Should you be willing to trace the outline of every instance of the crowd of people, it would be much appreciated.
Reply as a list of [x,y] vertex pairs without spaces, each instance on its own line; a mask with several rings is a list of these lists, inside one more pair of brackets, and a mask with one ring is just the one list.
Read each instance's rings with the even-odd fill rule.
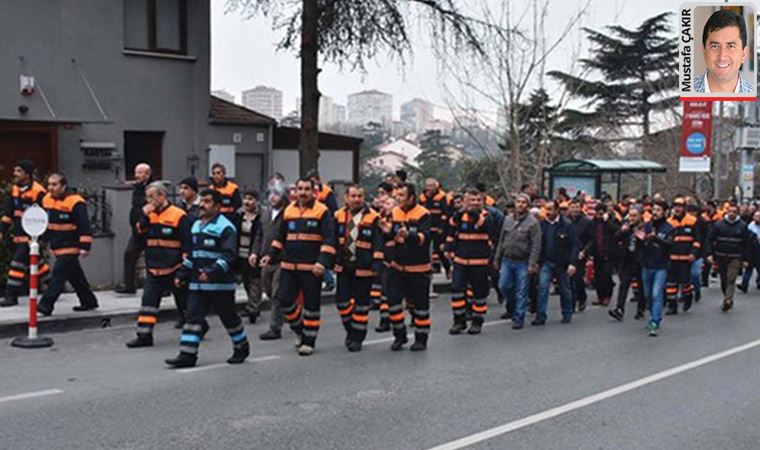
[[[173,294],[180,317],[179,354],[165,363],[176,368],[196,365],[199,346],[209,328],[206,317],[210,310],[217,312],[231,339],[234,351],[228,363],[241,363],[249,356],[250,347],[241,316],[256,324],[264,297],[271,302],[271,320],[260,340],[280,339],[285,321],[294,333],[298,355],[313,355],[321,323],[321,292],[335,288],[336,306],[345,330],[345,347],[352,352],[360,352],[370,326],[370,311],[380,311],[376,332],[393,332],[392,351],[399,351],[408,343],[407,325],[415,330],[411,351],[426,351],[431,322],[432,275],[442,272],[451,283],[452,334],[481,334],[491,291],[506,309],[500,318],[510,320],[513,330],[521,330],[530,314],[532,327],[546,325],[549,298],[553,291],[559,295],[562,324],[570,324],[575,313],[586,310],[589,286],[597,292],[593,304],[608,307],[612,319],[623,321],[627,303],[636,303],[635,320],[647,319],[649,336],[658,336],[664,316],[689,311],[714,271],[718,274],[724,297],[721,308],[726,313],[733,307],[736,287],[746,293],[754,270],[760,271],[760,211],[753,203],[702,201],[677,195],[668,203],[662,196],[623,197],[617,202],[604,193],[598,200],[581,192],[571,199],[561,187],[554,198],[541,197],[529,183],[508,199],[492,199],[482,182],[458,192],[445,192],[437,179],[427,179],[419,192],[402,171],[388,176],[371,194],[355,183],[347,186],[340,205],[335,193],[313,172],[290,185],[278,174],[268,181],[264,199],[255,190],[243,190],[227,177],[223,164],[213,164],[209,186],[201,188],[195,177],[184,178],[178,185],[179,201],[173,204],[166,183],[153,180],[150,165],[138,164],[134,172],[134,191],[130,222],[132,232],[124,256],[124,280],[116,292],[136,293],[136,261],[144,254],[146,272],[135,338],[125,344],[130,348],[151,347],[162,296]],[[10,201],[0,222],[0,235],[12,233],[12,254],[3,306],[15,306],[23,291],[28,264],[28,240],[19,223],[25,209],[36,203],[48,211],[50,222],[44,238],[56,259],[52,271],[43,263],[38,271],[48,282],[37,311],[49,316],[67,281],[73,286],[81,303],[74,310],[85,311],[99,307],[78,259],[89,254],[92,238],[85,200],[70,189],[64,174],[49,174],[45,187],[33,179],[34,164],[24,159],[16,164]],[[235,290],[241,281],[249,301],[240,315],[235,308]],[[613,302],[615,278],[619,285]]]

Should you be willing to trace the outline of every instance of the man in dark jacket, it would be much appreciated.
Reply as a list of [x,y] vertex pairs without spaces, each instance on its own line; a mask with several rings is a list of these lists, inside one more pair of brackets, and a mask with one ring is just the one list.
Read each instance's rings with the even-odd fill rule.
[[[582,204],[580,200],[576,199],[570,203],[568,211],[568,217],[572,224],[581,249],[585,248],[592,239],[591,221],[582,213]],[[578,266],[575,274],[571,277],[571,281],[574,304],[577,305],[577,309],[580,313],[585,310],[587,302],[587,296],[584,278],[584,272],[586,261],[581,258],[578,262]]]
[[751,241],[748,235],[747,225],[740,219],[738,206],[734,202],[729,207],[723,219],[714,224],[707,239],[705,252],[708,264],[717,263],[719,271],[722,291],[724,296],[724,300],[721,309],[725,312],[732,309],[736,284],[736,279],[742,267],[748,267],[751,259]]
[[194,177],[190,176],[183,179],[179,184],[179,193],[181,200],[178,205],[180,207],[185,211],[190,219],[194,222],[199,216],[200,198],[198,194],[199,187],[198,186],[198,182]]
[[581,259],[588,257],[593,258],[594,268],[594,283],[598,298],[591,304],[608,306],[615,286],[612,275],[616,260],[616,251],[613,238],[619,227],[608,211],[607,205],[598,202],[594,209],[596,214],[591,226],[592,237],[581,253]]
[[[253,267],[259,266],[259,262],[262,255],[270,252],[272,242],[281,225],[284,210],[287,205],[287,199],[285,195],[285,186],[281,183],[270,183],[268,199],[268,208],[262,211],[260,222],[253,245],[253,252],[249,258],[249,264]],[[273,260],[266,266],[261,268],[261,288],[270,300],[271,310],[271,321],[267,331],[259,335],[260,340],[272,340],[281,338],[281,332],[284,321],[284,315],[280,307],[279,296],[280,264],[278,260]]]
[[539,282],[539,297],[536,317],[531,325],[544,325],[546,321],[549,292],[552,285],[552,280],[556,278],[559,286],[560,301],[562,312],[562,323],[570,323],[574,309],[572,293],[570,287],[570,278],[576,273],[579,245],[574,228],[568,220],[560,215],[558,205],[555,200],[548,200],[544,206],[546,217],[541,223],[541,233],[542,231]]
[[641,294],[641,269],[635,236],[636,232],[643,229],[642,211],[635,207],[630,207],[628,212],[627,220],[615,234],[614,240],[619,252],[619,277],[620,283],[616,308],[609,311],[609,315],[620,322],[623,318],[629,289],[633,291],[634,298],[637,304],[637,311],[634,318],[638,320],[643,317],[646,307]]
[[260,217],[258,203],[258,193],[254,191],[245,191],[243,195],[242,207],[235,215],[235,226],[238,232],[238,256],[237,267],[248,301],[245,310],[241,315],[248,316],[250,324],[255,324],[260,313],[260,306],[262,294],[261,285],[261,271],[259,267],[250,265],[248,261],[253,251],[253,245],[260,226]]
[[146,162],[135,165],[132,198],[132,204],[129,215],[129,220],[132,233],[126,247],[124,254],[124,264],[123,283],[115,288],[115,292],[122,294],[134,294],[136,291],[135,282],[137,262],[146,245],[146,237],[137,232],[137,225],[143,216],[142,208],[147,203],[145,190],[148,184],[152,183],[152,169]]
[[657,337],[661,324],[665,290],[670,254],[670,250],[673,240],[673,228],[667,221],[665,216],[668,205],[659,200],[654,203],[652,210],[652,221],[634,233],[639,251],[640,263],[642,267],[642,281],[645,298],[650,310],[649,336]]

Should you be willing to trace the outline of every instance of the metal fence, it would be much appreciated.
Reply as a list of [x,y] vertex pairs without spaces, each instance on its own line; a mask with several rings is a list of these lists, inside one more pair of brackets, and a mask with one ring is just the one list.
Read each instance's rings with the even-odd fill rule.
[[111,227],[112,221],[112,210],[106,199],[105,189],[98,189],[83,194],[86,200],[93,236],[111,236],[114,234]]

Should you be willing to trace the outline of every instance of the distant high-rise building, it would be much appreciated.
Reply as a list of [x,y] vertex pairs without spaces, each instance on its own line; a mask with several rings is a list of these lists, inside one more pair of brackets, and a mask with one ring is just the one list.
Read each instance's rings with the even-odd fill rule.
[[348,122],[353,125],[363,126],[370,122],[380,123],[385,127],[389,127],[393,121],[393,99],[392,95],[375,90],[369,90],[353,94],[348,96]]
[[234,103],[235,101],[235,96],[224,89],[220,89],[216,90],[212,90],[211,93],[214,96],[220,98],[229,102]]
[[432,103],[422,99],[415,99],[401,105],[401,121],[405,123],[411,130],[418,131],[426,129],[429,123],[431,123],[434,119],[434,107]]
[[283,116],[283,92],[272,87],[260,86],[242,92],[242,102],[244,106],[255,111],[280,121]]
[[337,104],[333,104],[333,114],[336,124],[341,124],[346,123],[346,106]]
[[[333,130],[337,129],[337,125],[345,123],[345,106],[335,104],[332,97],[324,95],[320,96],[319,115],[319,127],[323,130]],[[296,108],[299,112],[301,109],[301,99],[299,96],[296,100]]]

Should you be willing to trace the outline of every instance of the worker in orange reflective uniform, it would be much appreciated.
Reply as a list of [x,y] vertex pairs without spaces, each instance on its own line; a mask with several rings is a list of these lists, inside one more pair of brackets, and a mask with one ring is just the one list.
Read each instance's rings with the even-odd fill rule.
[[412,313],[415,327],[415,343],[410,347],[412,351],[426,350],[430,325],[430,306],[429,295],[431,263],[429,245],[431,221],[431,216],[427,209],[416,203],[416,191],[414,185],[406,183],[397,190],[398,207],[392,210],[392,226],[386,240],[392,252],[388,282],[389,311],[395,339],[391,347],[393,351],[401,350],[407,340],[402,301],[405,299],[413,305]]
[[[12,260],[9,267],[5,296],[4,300],[0,301],[0,307],[6,307],[18,305],[18,296],[23,294],[24,283],[29,262],[29,238],[22,229],[21,220],[24,212],[34,204],[41,205],[46,191],[42,185],[33,179],[35,167],[33,162],[29,160],[19,160],[13,168],[13,184],[11,188],[10,199],[0,222],[0,241],[10,229],[14,247]],[[41,262],[38,273],[41,281],[46,279],[50,268],[45,262]]]
[[419,204],[430,212],[430,244],[432,247],[432,262],[434,271],[439,273],[441,265],[447,274],[449,274],[451,267],[450,261],[445,257],[443,249],[445,242],[445,228],[451,213],[451,204],[452,200],[451,196],[442,190],[438,181],[433,178],[428,178],[425,183],[425,191],[419,195]]
[[383,260],[383,240],[379,225],[379,214],[364,204],[364,189],[356,184],[347,186],[346,197],[346,206],[335,213],[337,243],[338,243],[335,269],[337,277],[336,305],[347,333],[345,343],[349,351],[354,352],[360,351],[367,332],[372,284]]
[[667,306],[666,315],[678,314],[678,301],[679,287],[684,311],[688,311],[691,307],[693,298],[693,288],[691,276],[691,265],[701,255],[701,241],[696,217],[686,213],[685,208],[685,198],[679,197],[674,200],[672,208],[672,216],[667,220],[673,229],[673,243],[670,249],[668,276],[666,287],[666,298]]
[[222,203],[220,213],[226,217],[230,222],[234,224],[236,219],[235,215],[237,211],[242,205],[242,196],[238,185],[230,180],[226,176],[226,167],[220,163],[215,163],[212,167],[212,182],[209,188],[222,194]]

